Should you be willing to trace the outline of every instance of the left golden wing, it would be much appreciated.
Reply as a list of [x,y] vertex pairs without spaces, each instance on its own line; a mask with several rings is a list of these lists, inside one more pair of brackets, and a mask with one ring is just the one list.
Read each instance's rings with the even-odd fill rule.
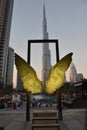
[[53,93],[59,88],[63,85],[65,78],[65,73],[67,70],[72,60],[72,54],[74,53],[70,53],[68,54],[64,57],[55,65],[51,68],[49,76],[46,82],[46,91],[48,94],[52,94]]
[[19,56],[20,55],[15,54],[15,62],[18,72],[23,83],[24,87],[26,90],[27,91],[33,93],[41,93],[42,91],[42,83],[38,78],[34,69],[23,59]]

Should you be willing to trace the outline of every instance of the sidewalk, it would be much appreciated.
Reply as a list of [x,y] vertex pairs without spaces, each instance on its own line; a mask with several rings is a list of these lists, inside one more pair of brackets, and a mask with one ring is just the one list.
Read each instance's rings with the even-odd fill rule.
[[[63,110],[63,121],[59,121],[60,126],[60,130],[87,130],[87,110],[85,109],[73,109],[71,110]],[[20,112],[18,113],[17,111],[17,114],[15,110],[14,113],[9,111],[9,112],[7,111],[3,116],[4,111],[2,112],[0,112],[0,125],[4,123],[4,130],[31,130],[31,120],[27,122],[26,121],[26,113],[24,112]],[[10,116],[12,116],[10,120],[9,117],[11,113],[12,115]],[[31,111],[31,116],[30,116],[31,118],[29,119],[32,119],[32,113]]]
[[15,121],[10,124],[5,128],[3,129],[6,130],[25,130],[26,126],[26,122],[24,121]]
[[26,119],[25,112],[20,110],[19,111],[17,110],[13,111],[15,110],[0,110],[0,126],[4,128],[4,130],[25,130],[26,126]]
[[87,110],[83,109],[76,109],[74,110],[67,110],[63,111],[63,121],[60,121],[60,130],[87,130]]
[[18,115],[20,116],[16,118],[3,129],[6,130],[25,130],[26,126],[26,122],[25,117],[24,115]]

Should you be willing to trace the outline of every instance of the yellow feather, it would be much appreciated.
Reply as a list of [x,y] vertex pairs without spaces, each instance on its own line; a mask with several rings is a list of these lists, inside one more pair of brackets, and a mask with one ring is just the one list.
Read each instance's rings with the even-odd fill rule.
[[70,53],[64,57],[55,65],[51,68],[49,76],[46,82],[46,91],[48,94],[52,94],[53,93],[63,85],[65,77],[65,73],[70,65],[70,64],[72,60],[72,54],[74,53]]
[[[28,64],[27,63],[26,61],[16,54],[15,55],[15,62],[18,72],[19,73],[25,89],[26,89],[26,91],[33,93],[41,93],[42,91],[42,83],[38,78],[34,69]],[[53,93],[63,85],[65,77],[65,73],[67,70],[72,60],[72,54],[74,53],[70,53],[64,57],[56,64],[51,68],[49,76],[46,82],[45,81],[46,87],[46,91],[48,94],[52,94]]]
[[34,69],[23,59],[19,56],[20,55],[15,54],[15,63],[19,74],[23,83],[24,87],[26,90],[27,91],[33,93],[41,93],[42,91],[42,83],[38,78]]

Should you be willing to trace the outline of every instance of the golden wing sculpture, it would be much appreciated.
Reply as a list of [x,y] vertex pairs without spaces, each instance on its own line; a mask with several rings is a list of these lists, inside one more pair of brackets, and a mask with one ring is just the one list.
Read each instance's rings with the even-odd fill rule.
[[38,78],[34,69],[23,59],[19,56],[20,55],[15,54],[15,63],[19,74],[24,86],[25,90],[32,93],[41,93],[42,91],[42,83]]
[[52,67],[50,71],[49,76],[46,82],[46,92],[50,94],[54,93],[55,91],[63,85],[65,78],[65,73],[70,65],[70,64],[72,60],[72,54],[74,53],[70,53],[68,54],[64,57],[56,64]]
[[[29,92],[34,93],[41,93],[42,91],[42,83],[38,78],[35,71],[26,61],[16,54],[15,55],[15,62],[18,72],[19,73],[25,89]],[[65,73],[67,70],[72,60],[72,54],[74,53],[70,53],[64,57],[56,64],[50,69],[50,71],[47,81],[45,82],[46,90],[47,93],[50,94],[54,93],[55,91],[63,85],[65,77]]]

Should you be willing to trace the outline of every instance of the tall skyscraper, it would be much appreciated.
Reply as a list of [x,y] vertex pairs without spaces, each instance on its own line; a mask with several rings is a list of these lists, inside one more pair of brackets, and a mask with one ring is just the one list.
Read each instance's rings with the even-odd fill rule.
[[[49,43],[43,43],[42,46],[42,75],[43,89],[44,92],[45,88],[45,81],[47,80],[49,73],[49,71],[51,67],[51,55],[49,47]],[[46,39],[44,40],[49,39],[48,33],[47,30],[47,23],[45,9],[45,5],[43,5],[43,39]]]
[[21,79],[19,74],[18,73],[17,71],[17,83],[16,87],[17,91],[23,91],[24,89],[24,87]]
[[13,50],[10,46],[8,49],[8,53],[7,66],[6,79],[6,86],[13,86],[13,75],[14,61],[14,48]]
[[1,83],[4,87],[5,85],[6,78],[7,64],[8,49],[9,43],[10,34],[11,22],[12,18],[13,6],[14,0],[0,0],[0,85]]
[[72,63],[71,62],[70,69],[70,82],[73,83],[77,82],[77,71],[75,65]]

